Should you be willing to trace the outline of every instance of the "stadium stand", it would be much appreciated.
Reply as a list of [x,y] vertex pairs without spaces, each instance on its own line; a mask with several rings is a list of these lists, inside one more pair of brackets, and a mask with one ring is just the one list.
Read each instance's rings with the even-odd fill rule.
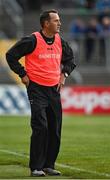
[[[4,19],[3,23],[1,23],[0,24],[0,39],[18,39],[22,37],[23,36],[31,34],[34,31],[39,30],[40,27],[39,22],[39,15],[41,11],[47,9],[54,8],[58,9],[61,15],[62,24],[61,33],[65,38],[71,45],[75,54],[77,67],[75,72],[69,77],[67,83],[66,81],[67,86],[69,84],[109,84],[110,74],[110,53],[108,49],[108,47],[110,44],[110,37],[109,32],[107,37],[104,37],[104,41],[105,57],[102,57],[100,52],[100,39],[97,35],[95,38],[95,43],[94,48],[92,54],[91,60],[89,61],[86,60],[86,55],[85,36],[88,37],[84,34],[76,40],[76,35],[72,39],[70,29],[71,25],[75,20],[79,19],[87,26],[88,22],[93,18],[97,19],[97,21],[99,17],[101,12],[97,9],[95,5],[90,8],[87,8],[87,5],[88,1],[84,0],[68,0],[70,1],[64,0],[48,0],[44,1],[44,0],[38,2],[36,1],[31,1],[31,2],[26,0],[20,1],[22,0],[10,0],[12,1],[4,0],[0,0],[0,21],[2,22],[2,19]],[[29,4],[33,2],[35,6],[34,7]],[[106,11],[108,16],[110,15],[110,11]],[[68,1],[68,6],[64,4],[67,4]],[[5,57],[4,60],[5,62]]]
[[19,5],[16,0],[10,0],[12,1],[6,0],[0,0],[0,10],[1,8],[0,18],[2,23],[0,29],[5,33],[7,38],[14,38],[14,37],[18,38],[22,36],[23,36],[23,11],[21,7]]

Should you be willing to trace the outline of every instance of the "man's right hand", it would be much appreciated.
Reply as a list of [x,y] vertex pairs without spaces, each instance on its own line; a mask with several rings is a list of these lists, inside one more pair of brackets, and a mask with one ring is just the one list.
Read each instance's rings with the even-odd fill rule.
[[25,76],[21,78],[22,83],[27,87],[29,86],[29,81],[30,81],[27,75],[25,75]]

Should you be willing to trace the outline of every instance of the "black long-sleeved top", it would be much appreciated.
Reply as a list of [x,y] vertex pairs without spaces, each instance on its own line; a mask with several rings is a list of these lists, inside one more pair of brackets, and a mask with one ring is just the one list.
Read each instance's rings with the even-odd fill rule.
[[[9,65],[12,70],[21,77],[21,78],[25,76],[26,74],[25,68],[20,64],[19,59],[24,56],[30,53],[32,53],[35,48],[37,44],[37,40],[34,34],[23,38],[19,41],[10,49],[9,50],[6,54],[6,58]],[[74,57],[73,52],[71,48],[66,41],[64,41],[61,37],[62,49],[62,57],[61,64],[63,65],[62,69],[62,73],[66,73],[65,72],[69,75],[76,66],[74,62]],[[52,44],[54,41],[54,37],[52,38],[48,38],[43,35],[41,31],[40,32],[42,36],[46,42],[48,44]]]

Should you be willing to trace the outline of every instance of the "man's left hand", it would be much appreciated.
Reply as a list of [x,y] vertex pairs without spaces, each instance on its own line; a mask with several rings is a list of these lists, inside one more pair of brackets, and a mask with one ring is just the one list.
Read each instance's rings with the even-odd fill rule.
[[65,79],[66,79],[63,73],[61,73],[60,80],[58,84],[57,91],[60,92],[65,83]]

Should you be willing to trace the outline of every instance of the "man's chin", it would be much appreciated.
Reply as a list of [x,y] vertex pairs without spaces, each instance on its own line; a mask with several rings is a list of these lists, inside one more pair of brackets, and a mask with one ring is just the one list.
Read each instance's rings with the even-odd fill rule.
[[58,30],[55,31],[55,34],[60,32],[59,28]]
[[60,29],[59,29],[55,32],[58,33],[60,32]]

